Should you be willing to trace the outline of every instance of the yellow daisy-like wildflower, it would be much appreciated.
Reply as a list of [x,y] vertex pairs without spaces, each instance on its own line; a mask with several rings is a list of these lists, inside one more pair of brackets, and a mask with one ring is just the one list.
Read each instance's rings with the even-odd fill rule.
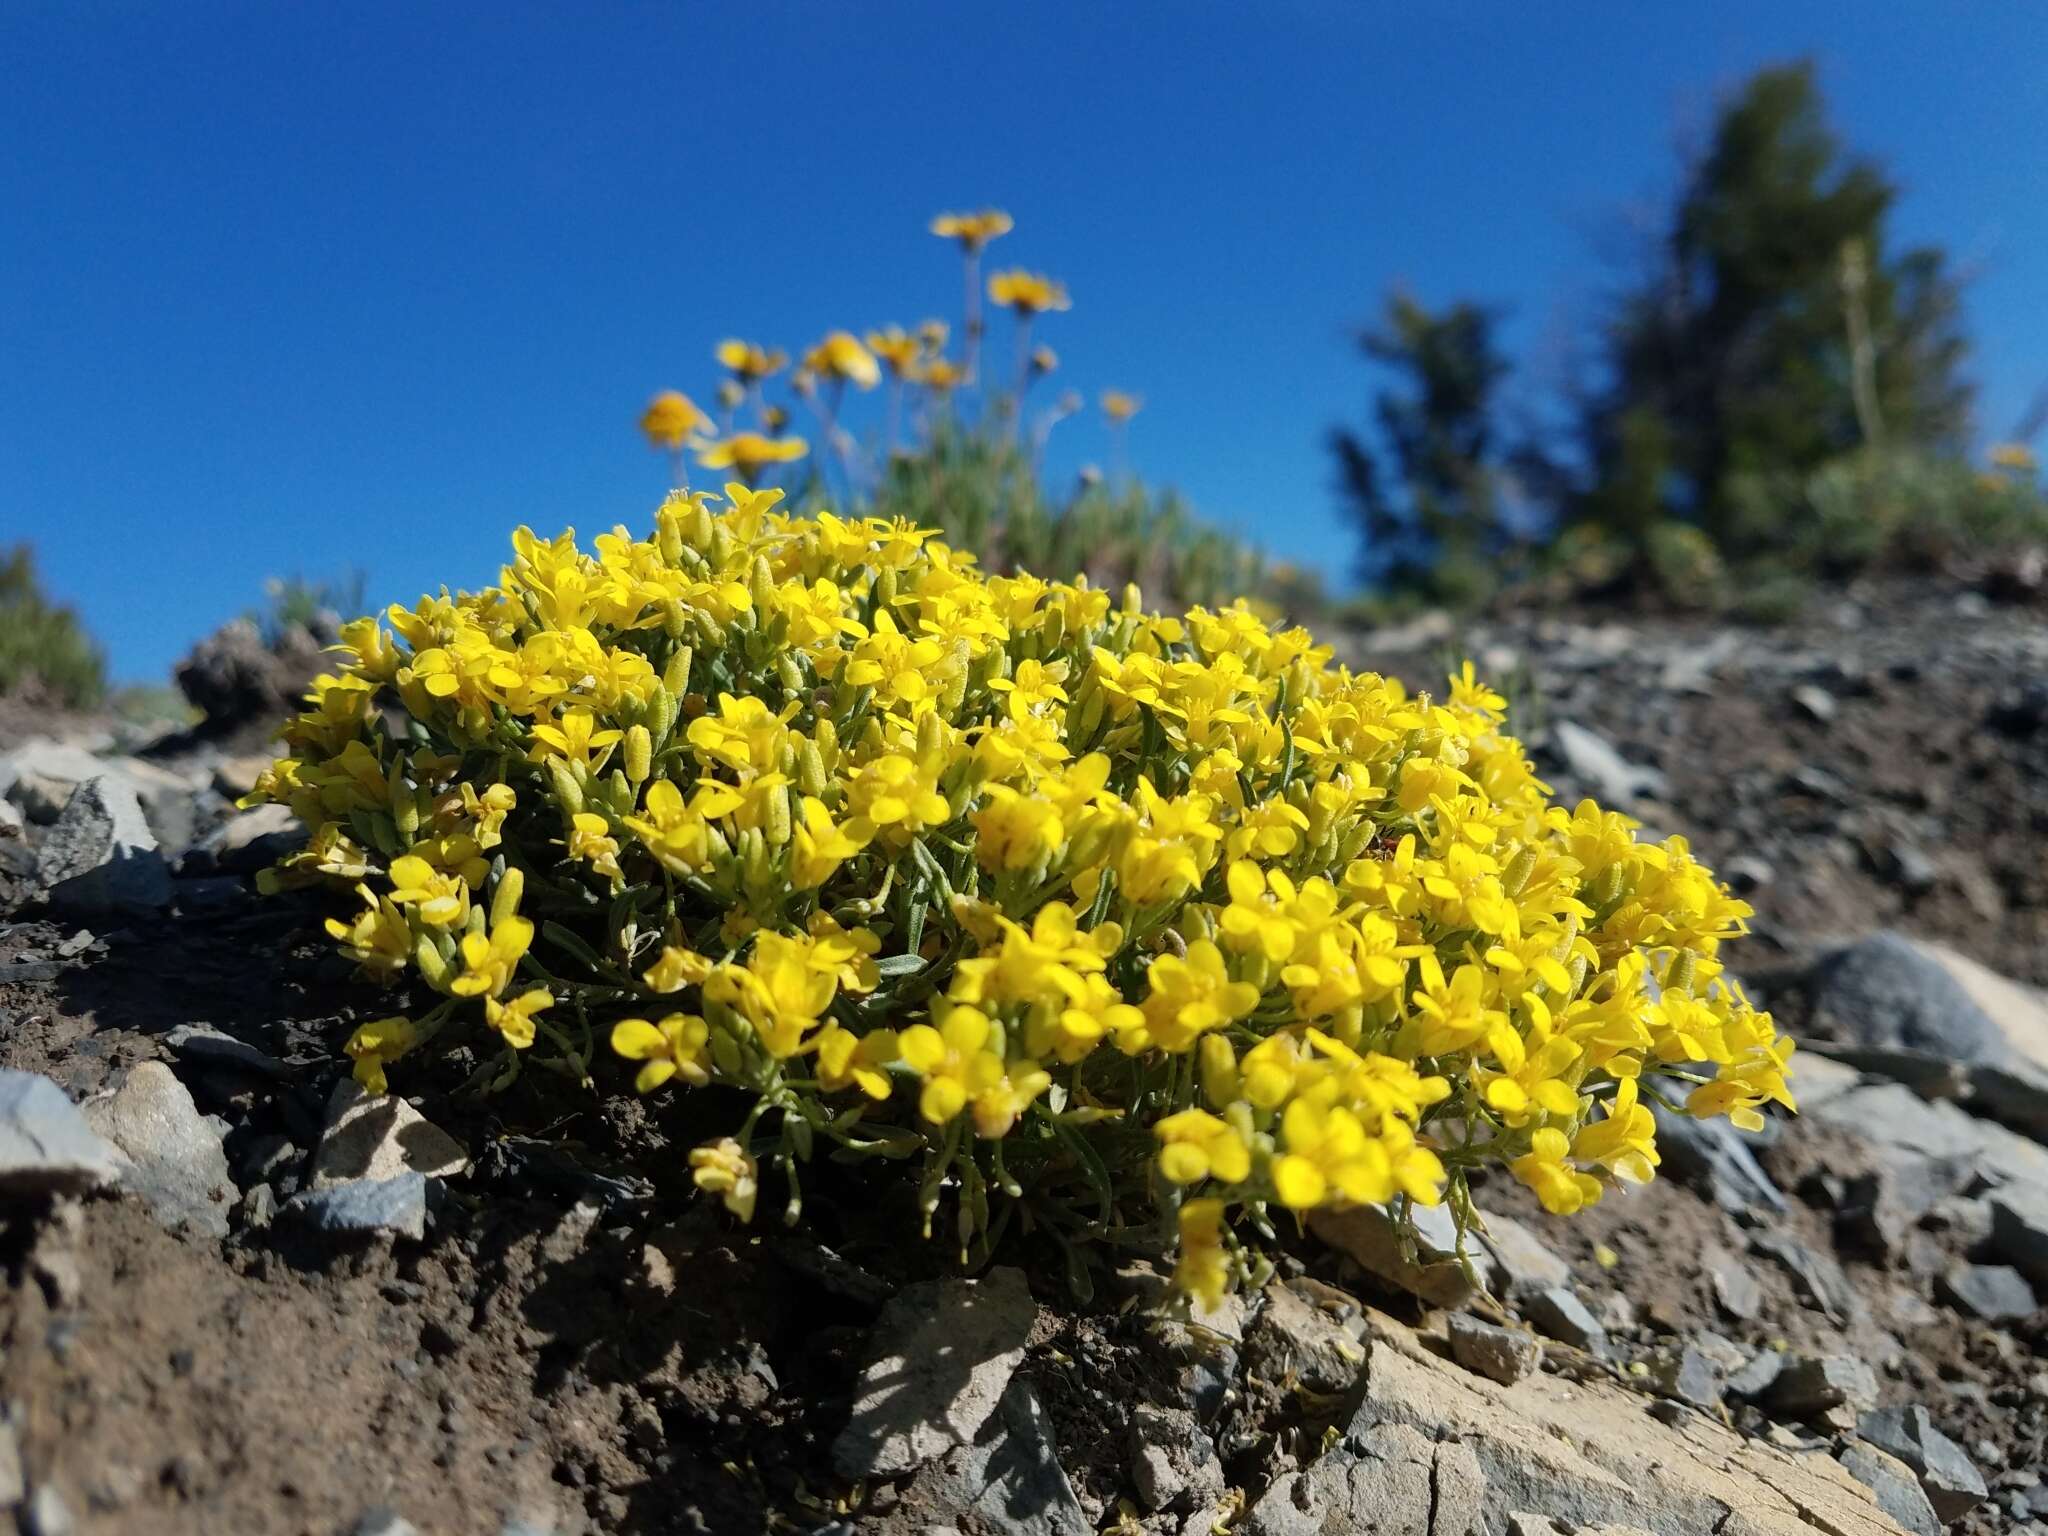
[[764,348],[759,344],[737,339],[730,339],[720,342],[715,350],[716,361],[744,384],[758,383],[782,371],[788,364],[788,355],[779,349]]
[[1063,284],[1042,274],[1018,268],[992,273],[988,279],[987,294],[992,303],[1011,309],[1022,317],[1071,308],[1069,295]]
[[691,436],[711,427],[710,419],[683,393],[671,390],[656,395],[641,417],[640,428],[653,446],[672,452],[679,451]]
[[1100,396],[1100,405],[1105,417],[1113,424],[1121,424],[1128,421],[1142,410],[1143,400],[1141,396],[1117,390],[1106,390]]
[[796,461],[808,454],[809,446],[805,439],[795,436],[771,437],[752,432],[738,432],[724,438],[703,440],[697,444],[698,463],[708,469],[734,469],[751,483],[767,467]]
[[991,208],[969,213],[942,213],[932,220],[929,231],[936,236],[954,240],[967,252],[976,253],[1014,228],[1012,217],[1001,210]]
[[861,389],[873,388],[880,380],[880,367],[874,357],[851,332],[833,331],[804,356],[804,367],[816,377],[848,382]]

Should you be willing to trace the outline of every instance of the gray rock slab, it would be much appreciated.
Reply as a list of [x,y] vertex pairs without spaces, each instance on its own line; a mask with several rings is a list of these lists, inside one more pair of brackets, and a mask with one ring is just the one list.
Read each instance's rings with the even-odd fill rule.
[[1962,1448],[1939,1430],[1926,1408],[1917,1405],[1876,1410],[1861,1415],[1857,1430],[1865,1441],[1904,1463],[1917,1475],[1938,1520],[1947,1525],[1989,1496],[1981,1474]]
[[285,1204],[282,1213],[325,1235],[352,1237],[386,1234],[416,1241],[424,1238],[428,1213],[428,1179],[418,1172],[409,1171],[388,1179],[374,1180],[363,1179],[303,1192]]
[[2039,1304],[2036,1294],[2024,1275],[2011,1266],[1958,1262],[1936,1278],[1936,1294],[1959,1311],[1988,1322],[2007,1322],[2031,1316]]
[[[1412,1249],[1404,1253],[1405,1235],[1400,1222],[1384,1206],[1362,1205],[1341,1210],[1321,1209],[1309,1212],[1309,1229],[1325,1243],[1346,1254],[1369,1273],[1436,1306],[1460,1308],[1476,1293],[1475,1283],[1458,1261],[1455,1225],[1447,1207],[1411,1207]],[[1467,1251],[1475,1260],[1482,1251],[1474,1240]]]
[[114,1094],[86,1103],[82,1113],[92,1129],[120,1149],[131,1165],[123,1171],[123,1183],[148,1203],[154,1215],[165,1227],[220,1239],[228,1234],[228,1214],[239,1198],[217,1130],[200,1114],[188,1090],[165,1064],[146,1060],[132,1068]]
[[851,1417],[832,1447],[835,1466],[847,1478],[900,1475],[958,1448],[972,1444],[996,1410],[1022,1358],[1037,1310],[1022,1271],[998,1266],[977,1279],[943,1279],[904,1287],[883,1309],[875,1325],[873,1352],[857,1383]]
[[1852,1442],[1837,1451],[1837,1459],[1848,1471],[1873,1492],[1881,1509],[1913,1536],[1941,1536],[1942,1527],[1914,1472],[1898,1459],[1866,1443]]
[[939,1460],[918,1473],[909,1492],[941,1519],[951,1519],[960,1530],[984,1530],[1004,1536],[1093,1536],[1093,1530],[1058,1459],[1049,1419],[1027,1381],[1013,1377],[972,1439],[948,1449]]
[[0,1194],[13,1198],[79,1194],[116,1182],[121,1171],[118,1151],[93,1129],[63,1090],[45,1076],[0,1068]]
[[1536,1329],[1547,1337],[1596,1355],[1604,1354],[1609,1346],[1605,1329],[1575,1292],[1565,1286],[1553,1286],[1525,1293],[1518,1302],[1522,1314]]
[[1462,1313],[1449,1318],[1448,1331],[1452,1356],[1461,1366],[1506,1386],[1539,1369],[1544,1351],[1541,1341],[1530,1333],[1494,1325]]
[[173,892],[169,870],[132,787],[119,778],[103,775],[85,780],[76,788],[37,852],[37,879],[39,889],[54,909],[85,918],[146,916],[160,911],[171,904]]
[[465,1148],[395,1093],[373,1097],[352,1080],[344,1079],[330,1096],[326,1126],[313,1154],[309,1184],[316,1189],[359,1180],[387,1180],[410,1171],[431,1177],[454,1178],[469,1166]]

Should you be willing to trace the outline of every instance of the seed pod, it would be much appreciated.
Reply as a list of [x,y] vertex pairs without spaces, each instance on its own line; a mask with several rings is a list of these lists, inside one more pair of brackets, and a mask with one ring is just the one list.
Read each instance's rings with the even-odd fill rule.
[[394,789],[391,808],[393,821],[399,836],[409,843],[417,837],[421,819],[421,811],[417,794],[401,785]]
[[[740,1046],[730,1033],[721,1028],[714,1028],[710,1033],[708,1042],[714,1063],[723,1077],[736,1078],[741,1074],[744,1064]],[[725,1012],[722,1005],[706,1004],[706,1014],[711,1014],[714,1009]]]
[[721,570],[727,569],[731,563],[734,541],[729,529],[723,521],[713,521],[707,554],[712,564]]
[[797,758],[797,783],[802,793],[815,798],[823,795],[827,781],[821,753],[816,743],[808,738],[801,738]]
[[783,786],[771,792],[767,800],[763,831],[768,847],[780,849],[790,841],[792,828],[792,816],[788,786]]
[[1503,872],[1501,878],[1503,890],[1511,897],[1519,896],[1526,887],[1535,867],[1536,851],[1533,845],[1525,845],[1514,857]]
[[1143,608],[1142,590],[1136,582],[1127,582],[1122,595],[1122,611],[1125,615],[1134,616],[1142,614]]
[[839,756],[839,745],[837,731],[830,717],[819,719],[814,738],[819,758],[824,770],[828,774],[836,770]]
[[920,758],[930,758],[939,754],[943,747],[943,723],[937,711],[928,711],[917,721],[916,748]]
[[873,591],[877,610],[893,607],[898,594],[898,580],[896,570],[892,567],[883,569],[878,575],[875,581]]
[[667,687],[665,683],[658,684],[651,695],[648,711],[648,723],[652,746],[658,748],[665,745],[673,729],[679,707],[676,694]]
[[547,761],[547,769],[556,798],[566,816],[571,817],[585,810],[585,794],[572,769],[563,759],[550,757]]
[[651,774],[653,747],[651,734],[645,725],[636,724],[626,732],[623,743],[623,770],[629,785],[636,787],[645,782]]
[[687,645],[678,648],[667,663],[661,682],[668,692],[678,698],[688,693],[688,687],[693,659],[693,648]]
[[1697,955],[1692,949],[1681,949],[1668,967],[1663,985],[1665,990],[1688,996],[1692,994],[1697,978]]
[[777,654],[775,665],[778,678],[787,692],[791,694],[802,694],[805,685],[802,669],[792,652],[785,649]]

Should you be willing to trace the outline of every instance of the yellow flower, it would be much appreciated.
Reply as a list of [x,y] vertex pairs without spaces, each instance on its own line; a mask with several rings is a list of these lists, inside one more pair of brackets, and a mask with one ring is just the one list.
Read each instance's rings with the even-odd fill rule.
[[751,383],[759,382],[781,371],[788,363],[787,355],[779,349],[768,349],[754,343],[736,339],[726,339],[715,348],[715,357],[718,363],[739,379]]
[[758,1194],[758,1168],[755,1160],[735,1139],[727,1137],[695,1147],[688,1156],[695,1186],[702,1191],[719,1195],[727,1210],[743,1221],[751,1221]]
[[1153,1129],[1162,1146],[1157,1161],[1161,1175],[1177,1185],[1190,1185],[1212,1177],[1230,1185],[1248,1179],[1251,1171],[1251,1149],[1246,1134],[1226,1120],[1195,1107],[1163,1118]]
[[890,1097],[891,1085],[885,1067],[900,1057],[899,1039],[893,1030],[879,1029],[860,1037],[835,1023],[827,1026],[816,1039],[816,1057],[820,1083],[832,1092],[855,1086],[871,1100],[884,1101]]
[[344,950],[367,974],[380,979],[390,979],[413,957],[413,936],[403,911],[391,897],[376,897],[367,886],[357,885],[357,890],[366,907],[350,924],[331,918],[325,921],[326,931],[341,943]]
[[499,996],[509,983],[519,962],[530,948],[535,926],[527,919],[512,914],[493,923],[488,936],[472,932],[464,936],[459,947],[465,970],[450,982],[450,991],[458,996]]
[[529,1049],[536,1039],[535,1016],[553,1004],[552,994],[546,988],[532,988],[509,1003],[502,1003],[494,996],[485,996],[486,1022],[515,1050]]
[[1603,1118],[1584,1127],[1572,1141],[1572,1156],[1582,1162],[1607,1167],[1628,1183],[1649,1182],[1660,1159],[1655,1147],[1655,1118],[1648,1107],[1638,1102],[1637,1079],[1628,1076],[1620,1081]]
[[706,821],[700,811],[686,804],[679,788],[667,779],[651,781],[645,792],[643,815],[622,817],[622,822],[665,867],[678,874],[694,874],[708,865],[710,843]]
[[1203,1033],[1248,1015],[1258,1002],[1259,990],[1249,983],[1230,979],[1222,952],[1210,940],[1202,939],[1188,945],[1185,959],[1167,953],[1154,958],[1148,970],[1149,991],[1142,1006],[1150,1045],[1174,1054],[1190,1050]]
[[848,382],[863,390],[871,388],[880,381],[880,370],[875,358],[851,332],[833,331],[805,355],[803,366],[816,376]]
[[1178,1214],[1179,1255],[1173,1279],[1174,1289],[1208,1309],[1219,1305],[1230,1286],[1230,1270],[1224,1240],[1224,1202],[1218,1198],[1202,1198],[1185,1203]]
[[684,394],[671,390],[655,395],[641,418],[641,429],[653,446],[673,452],[680,450],[691,434],[710,429],[710,419]]
[[1050,311],[1063,311],[1070,308],[1070,299],[1064,286],[1051,278],[1019,268],[994,273],[989,278],[987,288],[990,301],[1010,308],[1022,317]]
[[385,1065],[400,1058],[418,1044],[418,1034],[411,1021],[402,1015],[365,1022],[354,1031],[344,1047],[354,1063],[352,1077],[371,1095],[382,1095],[388,1090]]
[[1143,401],[1141,396],[1115,390],[1106,390],[1100,397],[1101,408],[1106,418],[1113,424],[1121,424],[1131,419],[1142,409]]
[[750,481],[769,465],[791,463],[808,453],[808,443],[801,436],[769,437],[754,432],[740,432],[722,439],[698,442],[698,463],[708,469],[734,469]]
[[635,1079],[636,1092],[648,1094],[677,1076],[690,1086],[702,1086],[710,1080],[708,1064],[708,1027],[701,1017],[674,1012],[655,1024],[639,1018],[623,1019],[614,1026],[609,1040],[615,1054],[644,1063]]
[[977,253],[994,240],[1011,231],[1014,226],[1013,221],[1006,212],[992,208],[968,213],[944,213],[931,220],[930,232],[937,236],[956,240],[966,252]]
[[663,948],[656,962],[642,973],[642,981],[652,991],[663,994],[675,993],[687,985],[701,985],[715,966],[709,958],[683,947],[669,944]]
[[1517,1179],[1532,1190],[1547,1210],[1559,1215],[1570,1215],[1600,1199],[1603,1189],[1598,1179],[1573,1169],[1569,1161],[1570,1143],[1564,1132],[1554,1128],[1543,1128],[1533,1134],[1529,1151],[1509,1163],[1510,1170]]
[[910,376],[913,382],[919,383],[937,395],[944,396],[965,382],[964,370],[948,359],[939,357],[923,360]]
[[764,931],[757,935],[745,967],[725,963],[715,968],[701,989],[706,1002],[726,1005],[749,1024],[768,1054],[778,1060],[790,1059],[805,1049],[837,992],[836,975],[809,966],[811,942]]
[[846,859],[856,856],[865,847],[865,841],[850,834],[846,827],[835,824],[823,802],[806,795],[801,802],[801,817],[793,829],[789,876],[792,886],[800,891],[814,889],[825,883]]
[[864,340],[870,352],[886,366],[894,377],[901,379],[911,376],[922,353],[920,340],[906,332],[899,326],[892,325],[882,330],[868,332]]
[[439,872],[426,858],[408,854],[393,861],[390,871],[393,887],[391,899],[400,906],[413,906],[422,921],[432,927],[446,928],[459,926],[467,920],[469,909],[469,889],[460,876]]
[[530,729],[535,742],[528,755],[536,762],[544,762],[551,757],[561,758],[576,774],[586,777],[602,769],[613,745],[623,739],[624,732],[613,728],[599,729],[592,711],[581,709],[569,709],[554,722],[535,722]]

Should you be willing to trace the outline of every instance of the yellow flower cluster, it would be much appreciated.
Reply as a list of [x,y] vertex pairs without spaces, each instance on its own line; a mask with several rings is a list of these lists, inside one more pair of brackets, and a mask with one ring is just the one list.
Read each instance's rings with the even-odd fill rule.
[[746,1217],[772,1164],[796,1214],[801,1165],[817,1148],[922,1160],[925,1218],[951,1197],[963,1247],[990,1242],[1014,1210],[1067,1243],[1162,1215],[1180,1230],[1182,1290],[1210,1299],[1250,1270],[1230,1223],[1245,1210],[1453,1199],[1477,1170],[1502,1166],[1560,1213],[1656,1171],[1654,1102],[1755,1127],[1765,1103],[1786,1105],[1790,1045],[1723,974],[1717,952],[1749,914],[1677,840],[1646,844],[1618,813],[1552,804],[1469,663],[1440,700],[1343,667],[1303,629],[1274,627],[1243,604],[1171,618],[1079,583],[979,574],[970,559],[905,523],[787,515],[771,490],[671,496],[648,538],[517,535],[498,586],[355,622],[345,672],[321,678],[252,799],[285,802],[315,831],[279,878],[332,880],[355,894],[330,931],[372,977],[417,976],[433,1006],[361,1027],[347,1047],[368,1087],[459,1019],[497,1042],[501,1084],[538,1057],[590,1082],[600,1040],[637,1067],[636,1086],[737,1090],[734,1133],[691,1155],[697,1184]]

